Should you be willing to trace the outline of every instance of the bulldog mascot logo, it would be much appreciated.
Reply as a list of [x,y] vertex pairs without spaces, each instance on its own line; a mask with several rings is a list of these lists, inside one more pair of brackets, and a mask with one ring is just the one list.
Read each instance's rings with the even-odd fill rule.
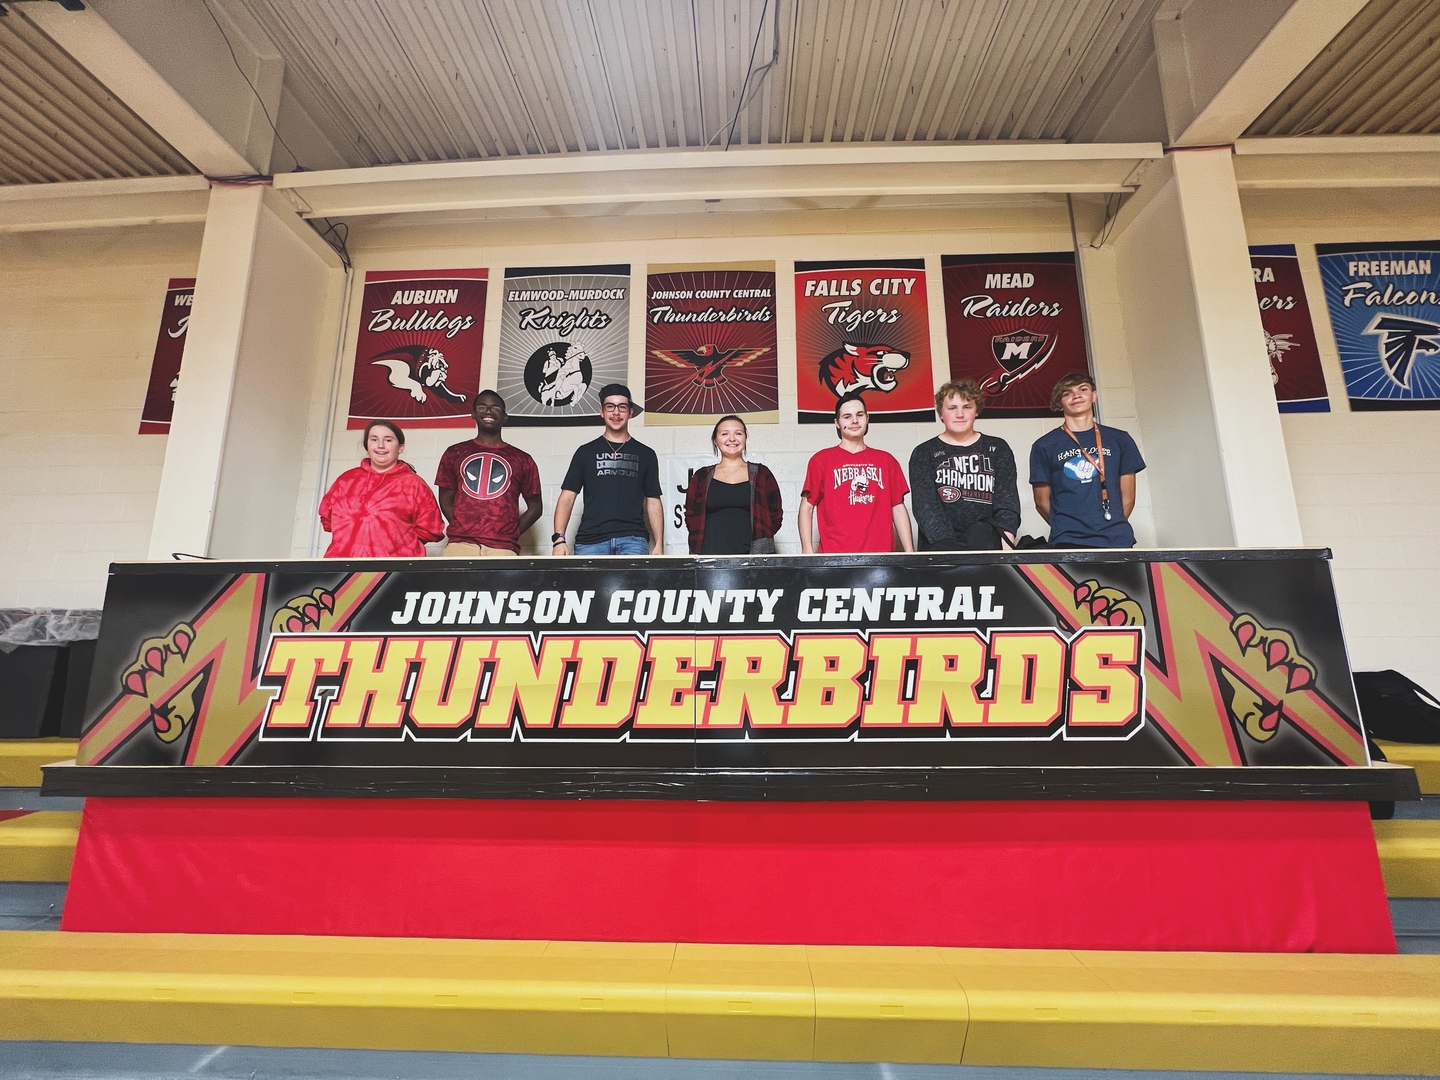
[[446,384],[448,365],[443,353],[434,348],[418,344],[397,347],[375,357],[369,363],[388,369],[388,385],[407,392],[418,404],[427,401],[427,387],[453,403],[464,403],[465,397],[452,391]]

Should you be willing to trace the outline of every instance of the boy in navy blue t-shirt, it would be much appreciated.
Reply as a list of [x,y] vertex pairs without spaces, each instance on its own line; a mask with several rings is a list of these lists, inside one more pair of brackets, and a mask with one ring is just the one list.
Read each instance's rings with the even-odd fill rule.
[[1134,440],[1124,431],[1094,422],[1095,386],[1089,374],[1071,373],[1058,381],[1052,393],[1051,409],[1064,415],[1063,425],[1034,442],[1031,452],[1030,477],[1037,511],[1051,525],[1050,542],[1051,547],[1092,548],[1131,548],[1137,543],[1128,519],[1135,502],[1135,475],[1146,467]]

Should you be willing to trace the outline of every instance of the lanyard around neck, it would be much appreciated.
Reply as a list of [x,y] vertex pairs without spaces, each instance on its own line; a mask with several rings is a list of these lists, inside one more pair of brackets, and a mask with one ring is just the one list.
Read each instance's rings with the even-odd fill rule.
[[1093,423],[1093,429],[1095,437],[1095,457],[1082,445],[1073,431],[1062,423],[1061,428],[1068,434],[1083,456],[1097,471],[1100,479],[1100,492],[1103,512],[1106,520],[1112,520],[1109,501],[1104,461],[1103,444],[1099,423]]

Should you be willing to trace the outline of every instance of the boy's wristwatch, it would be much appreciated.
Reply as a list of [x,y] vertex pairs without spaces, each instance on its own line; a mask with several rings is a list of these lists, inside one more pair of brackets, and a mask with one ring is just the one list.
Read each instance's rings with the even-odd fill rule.
[[552,546],[567,542],[566,541],[566,535],[563,533],[557,532],[552,534]]

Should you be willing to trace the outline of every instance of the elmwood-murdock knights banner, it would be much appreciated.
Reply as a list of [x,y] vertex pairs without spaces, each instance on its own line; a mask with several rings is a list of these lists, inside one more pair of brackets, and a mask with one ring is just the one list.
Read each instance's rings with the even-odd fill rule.
[[1328,395],[1294,244],[1250,247],[1253,276],[1279,412],[1330,412]]
[[797,389],[799,423],[833,423],[835,402],[851,390],[863,393],[871,421],[920,422],[933,420],[933,386],[924,259],[795,263]]
[[1074,252],[1049,252],[1024,254],[942,256],[942,268],[950,375],[953,380],[972,379],[980,384],[985,396],[985,415],[993,417],[1051,417],[1050,394],[1059,378],[1073,372],[1089,373],[1089,364]]
[[175,278],[169,280],[138,434],[165,434],[169,432],[176,389],[180,372],[194,291],[195,278]]
[[506,400],[511,425],[585,425],[601,423],[598,390],[610,382],[627,382],[630,265],[611,265],[506,269],[502,297],[497,388]]
[[372,419],[392,419],[407,427],[466,427],[472,425],[471,398],[478,391],[488,273],[486,269],[425,271],[370,271],[366,273],[351,389],[348,429],[363,429]]
[[1440,240],[1406,243],[1317,245],[1316,249],[1328,307],[1352,411],[1440,409]]
[[736,414],[753,423],[777,423],[779,418],[775,309],[775,272],[773,263],[701,266],[650,266],[648,278],[644,398],[647,424],[710,424],[725,414]]

